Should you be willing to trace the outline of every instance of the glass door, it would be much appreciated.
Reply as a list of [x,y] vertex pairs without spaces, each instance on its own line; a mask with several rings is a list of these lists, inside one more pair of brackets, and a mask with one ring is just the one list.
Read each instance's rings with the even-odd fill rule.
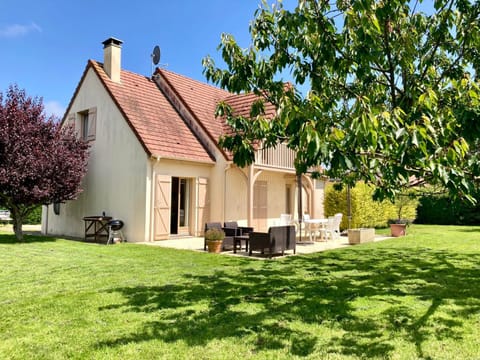
[[171,217],[170,226],[170,233],[173,234],[189,235],[190,191],[190,181],[185,178],[172,177]]

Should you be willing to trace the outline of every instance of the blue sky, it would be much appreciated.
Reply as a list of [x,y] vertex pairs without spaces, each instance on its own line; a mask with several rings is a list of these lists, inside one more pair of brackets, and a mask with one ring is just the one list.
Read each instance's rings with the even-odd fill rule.
[[[231,33],[242,47],[248,47],[250,38],[248,31],[249,25],[261,0],[210,0],[206,1],[186,0],[181,1],[163,0],[158,1],[144,0],[131,1],[55,0],[2,0],[0,4],[0,91],[4,92],[10,84],[16,84],[30,95],[43,97],[46,112],[62,117],[89,59],[103,61],[103,41],[112,36],[124,41],[122,49],[122,68],[148,76],[152,74],[151,55],[154,45],[159,45],[162,53],[160,64],[170,70],[201,81],[206,81],[202,73],[202,59],[209,54],[220,63],[220,55],[217,50],[222,32]],[[283,0],[287,7],[297,3],[293,0]],[[425,0],[423,6],[431,8],[432,0]]]
[[46,112],[62,116],[86,66],[88,58],[103,61],[103,41],[112,36],[124,41],[122,49],[122,68],[149,76],[152,68],[150,55],[155,45],[159,45],[162,53],[160,63],[168,69],[204,82],[201,60],[208,54],[219,59],[219,54],[216,49],[222,32],[232,33],[243,48],[249,45],[248,26],[261,0],[151,1],[147,0],[128,1],[56,0],[8,0],[0,2],[0,91],[4,92],[10,84],[16,84],[30,95],[43,97]]

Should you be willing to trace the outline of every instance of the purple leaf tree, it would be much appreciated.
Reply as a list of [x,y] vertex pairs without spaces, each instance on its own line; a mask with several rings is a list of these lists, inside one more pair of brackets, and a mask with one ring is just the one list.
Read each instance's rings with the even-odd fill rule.
[[23,241],[22,225],[25,218],[34,207],[73,199],[81,192],[80,183],[87,170],[88,152],[88,144],[76,136],[75,130],[71,127],[65,127],[53,116],[47,118],[45,113],[42,99],[27,96],[24,90],[20,90],[17,85],[11,85],[5,93],[0,92],[0,205],[10,210],[15,234],[18,241]]

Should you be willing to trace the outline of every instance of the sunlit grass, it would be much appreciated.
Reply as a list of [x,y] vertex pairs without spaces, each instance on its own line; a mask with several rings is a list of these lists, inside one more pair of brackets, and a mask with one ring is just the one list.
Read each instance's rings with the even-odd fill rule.
[[353,359],[362,358],[395,359],[480,359],[480,344],[478,333],[480,326],[480,227],[457,227],[412,225],[405,237],[309,255],[262,261],[130,244],[107,246],[51,238],[27,236],[26,244],[15,243],[13,235],[0,232],[0,359],[114,359],[137,358],[188,359]]

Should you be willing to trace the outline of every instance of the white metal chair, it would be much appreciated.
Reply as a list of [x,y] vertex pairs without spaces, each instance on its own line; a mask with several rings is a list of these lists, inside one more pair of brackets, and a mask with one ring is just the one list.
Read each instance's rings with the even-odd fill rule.
[[[311,240],[311,224],[305,222],[305,220],[310,220],[310,215],[308,214],[303,214],[303,219],[302,221],[304,225],[304,235],[305,237],[309,236]],[[300,228],[300,233],[302,230],[300,226]]]
[[335,221],[335,229],[334,227],[335,232],[335,236],[338,237],[339,237],[341,232],[340,231],[340,226],[343,216],[343,214],[341,213],[337,213],[334,215]]
[[321,236],[326,242],[330,236],[332,240],[336,237],[335,232],[336,221],[335,217],[331,216],[327,218],[329,219],[328,220],[324,227],[323,226],[320,230]]
[[280,217],[279,221],[280,225],[291,225],[292,221],[292,215],[290,214],[281,214]]

